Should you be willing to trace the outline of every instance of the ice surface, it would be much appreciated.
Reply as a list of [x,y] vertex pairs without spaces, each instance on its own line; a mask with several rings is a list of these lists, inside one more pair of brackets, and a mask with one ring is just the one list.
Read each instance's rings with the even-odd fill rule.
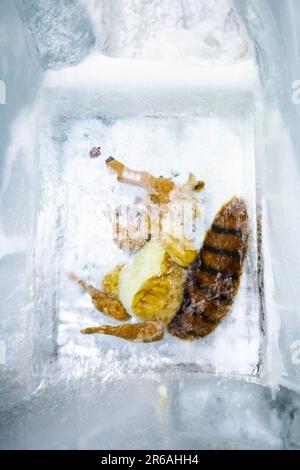
[[276,399],[272,402],[270,391],[264,387],[239,381],[230,381],[211,378],[192,377],[185,373],[180,380],[165,373],[147,378],[142,376],[99,384],[99,378],[95,373],[75,382],[57,378],[57,382],[50,384],[42,383],[36,391],[26,402],[11,409],[0,411],[0,421],[5,433],[0,434],[0,449],[10,449],[189,449],[297,449],[300,444],[299,428],[300,410],[299,396],[285,389],[280,389]]
[[174,402],[180,411],[174,418],[176,428],[186,432],[205,434],[208,440],[217,435],[220,440],[225,439],[240,445],[247,442],[248,446],[260,448],[279,448],[282,443],[280,414],[274,405],[273,409],[267,405],[268,397],[267,389],[262,395],[261,390],[252,385],[248,386],[244,384],[224,381],[219,381],[214,384],[209,380],[200,387],[196,380],[192,380],[186,384],[179,384],[178,388],[174,394]]
[[298,248],[300,241],[299,179],[300,175],[299,160],[299,123],[300,107],[293,100],[293,83],[299,69],[299,20],[300,4],[296,0],[292,0],[287,7],[283,2],[269,0],[263,3],[258,0],[252,0],[249,5],[240,0],[234,2],[245,19],[251,38],[256,42],[259,52],[259,64],[262,78],[263,106],[258,114],[257,129],[257,149],[261,189],[264,201],[263,223],[267,233],[265,240],[268,257],[265,267],[266,279],[270,286],[267,290],[266,318],[268,323],[269,338],[266,359],[266,375],[270,384],[283,383],[295,390],[299,391],[300,377],[299,359],[296,355],[300,329],[299,304],[300,257]]
[[[40,72],[34,56],[28,46],[21,21],[14,1],[2,0],[0,4],[0,42],[1,46],[0,69],[0,80],[4,80],[6,91],[6,104],[0,104],[0,296],[0,340],[1,346],[0,361],[0,408],[8,408],[17,401],[24,399],[28,392],[28,378],[32,371],[30,359],[32,352],[31,338],[28,327],[32,305],[31,289],[32,267],[29,262],[32,246],[35,194],[35,168],[34,131],[36,122],[32,105],[38,87]],[[5,349],[5,356],[1,354]]]
[[104,0],[80,0],[87,9],[97,42],[98,49],[109,56],[118,57],[157,59],[167,62],[188,62],[201,63],[207,61],[220,61],[231,63],[246,56],[248,51],[248,42],[242,26],[229,0],[199,0],[195,1],[167,0],[154,0],[150,2],[131,0],[113,0],[108,3]]
[[77,0],[42,0],[38,1],[32,0],[18,0],[19,10],[24,23],[28,29],[37,50],[41,63],[44,68],[58,67],[79,63],[86,55],[94,43],[94,38],[87,15],[85,10]]

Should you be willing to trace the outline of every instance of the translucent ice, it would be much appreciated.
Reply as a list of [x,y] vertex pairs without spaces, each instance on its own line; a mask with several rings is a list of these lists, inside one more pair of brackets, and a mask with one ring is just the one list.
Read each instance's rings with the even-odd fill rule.
[[41,63],[44,68],[48,68],[76,64],[85,56],[94,43],[94,37],[85,10],[78,1],[66,0],[42,0],[37,2],[34,0],[18,0],[19,9],[24,23],[28,28],[38,53]]
[[229,0],[199,0],[195,1],[167,0],[153,0],[149,2],[130,0],[113,0],[108,3],[102,0],[91,2],[87,0],[80,0],[87,8],[97,41],[97,45],[100,50],[111,56],[120,57],[160,59],[169,62],[188,62],[200,63],[206,60],[230,62],[245,57],[248,50],[248,45],[245,33],[239,20]]
[[[260,318],[256,277],[256,215],[254,131],[253,122],[253,98],[255,67],[251,61],[242,65],[250,70],[247,79],[241,86],[228,75],[226,81],[232,85],[232,100],[223,91],[225,76],[219,83],[216,72],[212,72],[211,84],[204,74],[190,70],[189,77],[194,89],[193,98],[186,94],[183,77],[179,74],[173,86],[176,91],[169,102],[163,71],[157,78],[156,88],[149,91],[140,76],[143,72],[143,62],[137,62],[134,72],[129,61],[117,60],[111,65],[96,54],[76,68],[49,73],[46,82],[44,105],[49,114],[41,128],[39,145],[44,197],[38,227],[37,249],[41,256],[41,269],[45,269],[43,246],[48,246],[47,257],[51,256],[51,277],[56,284],[40,285],[44,295],[54,289],[56,293],[54,325],[58,335],[56,352],[64,360],[88,355],[95,368],[97,364],[103,374],[119,373],[126,366],[127,370],[140,370],[148,366],[163,366],[183,363],[194,364],[202,370],[254,375],[260,361]],[[67,279],[66,273],[71,270],[99,285],[104,274],[117,264],[126,260],[113,243],[109,223],[101,215],[100,208],[115,201],[130,203],[142,191],[116,183],[114,176],[107,172],[104,161],[111,154],[124,161],[130,167],[169,177],[176,173],[183,182],[191,170],[206,182],[203,224],[208,229],[213,217],[223,203],[236,194],[246,197],[251,214],[252,232],[251,249],[240,292],[231,315],[212,336],[204,340],[190,344],[166,337],[162,344],[148,345],[147,349],[106,337],[82,337],[78,330],[84,326],[101,324],[108,321],[91,308],[90,299]],[[110,76],[114,76],[114,83],[109,85],[118,91],[120,98],[112,91],[103,96],[101,83],[106,83]],[[100,145],[103,156],[95,160],[89,159],[89,148]],[[44,225],[50,214],[56,214],[56,224],[49,228]],[[98,65],[106,63],[105,72],[97,79]],[[220,93],[220,100],[216,106],[214,92],[218,88]],[[97,102],[97,118],[89,117]],[[122,80],[127,73],[128,85],[122,89]],[[198,235],[198,247],[203,239],[203,228]],[[47,157],[50,151],[55,159],[50,163]],[[130,117],[136,109],[139,117]],[[86,106],[92,101],[92,109]]]

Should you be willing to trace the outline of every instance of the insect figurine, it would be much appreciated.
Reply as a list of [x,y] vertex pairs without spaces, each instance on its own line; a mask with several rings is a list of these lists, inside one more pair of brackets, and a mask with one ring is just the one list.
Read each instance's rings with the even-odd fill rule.
[[131,170],[115,159],[111,157],[106,161],[107,166],[117,174],[118,181],[142,187],[148,192],[146,205],[151,208],[160,208],[159,217],[151,217],[147,211],[144,217],[147,229],[144,236],[140,236],[137,229],[130,232],[118,223],[114,223],[114,238],[119,247],[132,253],[128,263],[118,266],[104,277],[102,291],[72,273],[68,274],[71,280],[81,285],[89,294],[95,308],[103,314],[121,322],[118,326],[106,325],[88,327],[81,330],[82,334],[101,334],[110,335],[131,341],[147,343],[161,340],[166,329],[172,335],[185,340],[194,340],[209,335],[228,314],[238,291],[245,257],[247,252],[249,232],[249,224],[246,203],[241,199],[235,196],[220,209],[205,236],[202,247],[198,253],[192,242],[183,235],[177,238],[169,233],[166,221],[173,206],[188,203],[192,209],[191,221],[200,215],[200,206],[195,194],[204,188],[204,183],[191,174],[186,185],[178,186],[170,179],[158,178],[148,173]]

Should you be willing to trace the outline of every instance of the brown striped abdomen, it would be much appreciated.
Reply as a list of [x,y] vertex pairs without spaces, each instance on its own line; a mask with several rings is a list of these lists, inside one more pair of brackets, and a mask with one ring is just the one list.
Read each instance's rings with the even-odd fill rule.
[[248,243],[249,229],[247,209],[244,200],[235,197],[222,207],[216,216],[212,225],[205,237],[204,243],[197,259],[189,268],[185,288],[184,301],[180,310],[169,325],[168,329],[171,334],[184,339],[196,339],[210,334],[218,325],[223,318],[228,314],[238,290]]

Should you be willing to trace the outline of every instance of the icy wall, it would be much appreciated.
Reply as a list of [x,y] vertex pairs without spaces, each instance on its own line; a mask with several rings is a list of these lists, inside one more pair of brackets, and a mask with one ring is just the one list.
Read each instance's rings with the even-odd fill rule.
[[30,294],[31,282],[28,276],[28,262],[31,251],[34,219],[35,189],[35,153],[33,147],[35,136],[35,117],[32,104],[39,81],[40,71],[34,51],[30,47],[14,2],[4,0],[0,1],[0,41],[1,45],[0,66],[0,78],[5,83],[6,93],[6,104],[0,104],[0,270],[0,308],[1,312],[0,329],[1,353],[0,378],[1,407],[5,407],[24,396],[27,376],[30,368],[28,341],[28,322],[31,298]]
[[[300,293],[299,289],[300,273],[300,211],[298,202],[300,198],[300,161],[299,156],[300,138],[299,134],[300,116],[300,107],[294,84],[300,78],[299,49],[300,45],[299,20],[300,6],[297,0],[286,1],[274,0],[263,2],[254,0],[246,3],[238,0],[236,4],[248,27],[250,36],[255,43],[260,67],[264,100],[264,104],[258,124],[258,135],[257,148],[264,207],[264,224],[268,241],[267,252],[269,265],[266,274],[270,289],[269,306],[266,313],[269,327],[268,360],[268,376],[297,390],[300,386],[300,316],[299,311]],[[280,324],[271,323],[279,313]]]
[[185,0],[153,0],[149,2],[132,0],[112,0],[108,2],[104,0],[79,0],[88,10],[96,39],[97,48],[106,54],[113,57],[144,58],[161,59],[168,62],[172,61],[195,62],[200,63],[208,59],[213,60],[221,59],[230,62],[245,55],[247,51],[247,43],[241,34],[239,21],[229,0]]
[[28,29],[28,32],[38,53],[41,64],[44,68],[61,67],[79,63],[86,55],[94,43],[94,39],[87,13],[77,1],[69,0],[54,0],[50,1],[46,0],[17,0],[17,2],[22,19]]

